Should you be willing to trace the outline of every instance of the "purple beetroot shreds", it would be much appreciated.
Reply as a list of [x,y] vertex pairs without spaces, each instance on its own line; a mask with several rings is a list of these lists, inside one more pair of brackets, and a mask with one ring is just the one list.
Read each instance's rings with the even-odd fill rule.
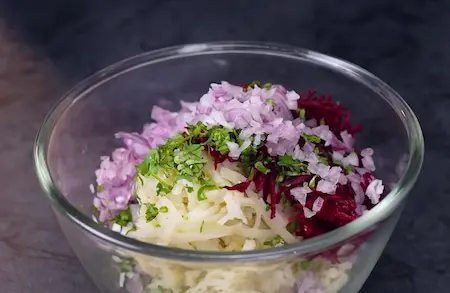
[[271,173],[270,171],[271,176],[267,179],[268,184],[271,212],[271,216],[272,220],[275,217],[276,213],[276,203],[277,205],[280,201],[281,199],[282,198],[277,195],[275,183],[276,181],[276,173],[275,168],[272,168]]
[[236,184],[232,186],[226,186],[225,188],[228,190],[233,190],[238,191],[242,193],[244,193],[247,189],[251,183],[251,182],[248,178],[246,181]]

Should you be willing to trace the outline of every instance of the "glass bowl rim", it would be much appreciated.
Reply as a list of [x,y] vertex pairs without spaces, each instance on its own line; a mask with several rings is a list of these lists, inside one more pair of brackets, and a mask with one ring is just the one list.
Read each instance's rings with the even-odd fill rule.
[[[258,42],[227,41],[223,42],[202,43],[181,45],[164,48],[140,54],[115,63],[93,74],[76,85],[64,95],[48,114],[39,130],[35,141],[33,154],[35,167],[38,179],[53,207],[83,230],[103,241],[126,250],[162,258],[184,261],[228,262],[233,261],[262,261],[317,252],[345,241],[373,226],[386,218],[396,210],[407,196],[419,175],[424,155],[424,140],[420,125],[414,113],[404,100],[388,85],[372,74],[358,66],[340,59],[305,49],[288,45]],[[127,72],[144,66],[175,59],[212,54],[251,54],[285,58],[314,64],[339,73],[360,83],[374,91],[390,105],[403,123],[409,139],[409,155],[407,167],[402,177],[385,199],[367,213],[350,223],[325,234],[293,244],[269,249],[240,252],[213,252],[189,250],[161,246],[143,242],[112,231],[95,222],[72,205],[57,188],[51,176],[47,162],[48,148],[54,127],[60,117],[71,105],[102,84]]]

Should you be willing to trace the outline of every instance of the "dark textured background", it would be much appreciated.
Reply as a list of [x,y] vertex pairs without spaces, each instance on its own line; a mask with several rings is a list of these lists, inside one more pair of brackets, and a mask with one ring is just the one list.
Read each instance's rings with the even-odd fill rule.
[[368,69],[392,85],[409,103],[416,112],[422,124],[426,139],[427,152],[423,171],[399,224],[381,259],[363,289],[362,293],[397,292],[438,293],[450,291],[450,219],[448,194],[450,190],[447,170],[450,162],[449,148],[450,72],[450,1],[401,0],[305,1],[206,1],[181,1],[49,0],[0,0],[0,274],[0,291],[15,293],[60,293],[97,292],[65,241],[37,184],[32,166],[31,153],[34,136],[46,112],[65,90],[79,80],[110,63],[147,50],[181,43],[220,40],[253,40],[278,42],[301,46],[349,60]]

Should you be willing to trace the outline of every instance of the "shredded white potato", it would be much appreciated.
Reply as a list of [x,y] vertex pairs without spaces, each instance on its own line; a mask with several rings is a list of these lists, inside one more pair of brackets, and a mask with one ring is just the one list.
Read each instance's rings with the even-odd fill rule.
[[[266,204],[250,186],[251,198],[242,192],[228,190],[224,188],[209,190],[205,192],[206,199],[199,200],[197,194],[200,186],[184,180],[177,181],[171,193],[163,196],[158,196],[156,191],[158,182],[154,177],[147,177],[136,183],[136,194],[140,202],[140,208],[135,222],[136,230],[128,232],[128,236],[144,241],[162,245],[183,248],[220,251],[241,251],[246,243],[254,243],[251,245],[247,244],[245,250],[269,247],[263,243],[273,240],[277,235],[286,243],[292,243],[298,241],[286,228],[287,222],[279,212],[275,218],[270,219],[270,212],[266,211]],[[228,163],[227,167],[219,165],[217,169],[212,167],[212,161],[205,168],[205,174],[219,186],[231,186],[243,182],[246,178]],[[149,203],[159,210],[168,210],[160,213],[150,222],[146,217]],[[174,181],[174,178],[168,178],[161,172],[160,177],[168,181]]]
[[[187,249],[217,251],[245,251],[271,247],[267,243],[277,238],[284,243],[293,243],[300,240],[286,230],[287,220],[282,213],[277,213],[276,217],[271,220],[270,211],[266,211],[266,205],[254,188],[252,183],[245,193],[220,188],[205,191],[206,199],[200,200],[197,195],[200,185],[183,180],[178,180],[170,194],[157,196],[158,181],[152,177],[147,177],[136,182],[135,191],[141,206],[135,216],[134,222],[136,229],[126,235],[140,240],[160,245]],[[298,278],[298,265],[302,260],[282,261],[260,264],[241,264],[237,266],[217,266],[217,264],[173,262],[143,255],[133,255],[141,271],[153,279],[146,287],[151,292],[160,292],[162,287],[173,293],[280,293],[293,292]],[[331,289],[322,292],[337,292],[347,281],[346,271],[351,267],[351,262],[345,267],[321,259],[311,261],[311,269],[317,272],[320,277],[318,281]],[[205,168],[205,175],[219,186],[231,186],[242,182],[246,179],[235,165],[228,162],[215,169],[210,161]],[[150,204],[160,212],[150,220],[146,217]],[[175,178],[169,178],[162,172],[157,175],[168,182],[175,182]]]

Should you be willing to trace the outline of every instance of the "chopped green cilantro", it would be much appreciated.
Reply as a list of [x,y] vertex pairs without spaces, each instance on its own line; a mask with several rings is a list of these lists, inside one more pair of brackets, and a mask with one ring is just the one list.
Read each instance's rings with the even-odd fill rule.
[[206,191],[209,190],[217,188],[217,187],[214,181],[212,180],[201,180],[202,187],[200,187],[200,189],[198,191],[197,197],[199,201],[202,201],[207,199],[206,195],[205,194]]
[[205,192],[205,188],[203,187],[201,187],[198,192],[197,197],[199,201],[203,201],[207,199],[207,198],[204,192]]
[[133,225],[133,227],[126,232],[125,235],[129,235],[127,234],[129,233],[137,230],[137,227]]
[[319,143],[321,142],[321,138],[317,136],[314,135],[302,134],[302,138],[303,137],[305,141],[315,143]]
[[190,138],[195,138],[206,137],[207,128],[206,125],[201,122],[199,122],[195,125],[189,125],[186,131]]
[[295,264],[293,267],[294,272],[297,273],[301,271],[303,271],[308,270],[311,264],[311,262],[305,260]]
[[308,184],[308,185],[310,188],[314,188],[316,184],[315,179],[316,181],[317,175],[316,175],[312,177]]
[[299,116],[300,119],[302,120],[306,120],[306,110],[303,108],[298,108],[296,111]]
[[175,179],[175,181],[184,180],[186,180],[190,182],[193,180],[193,177],[184,175],[183,176],[181,175],[177,175]]
[[97,185],[96,190],[98,192],[102,192],[104,189],[105,188],[101,185]]
[[293,159],[293,157],[289,155],[281,155],[283,156],[279,156],[277,164],[281,169],[282,170],[278,170],[278,174],[276,180],[276,181],[281,183],[285,178],[285,176],[297,176],[308,172],[308,165],[305,163],[298,160]]
[[270,98],[269,98],[265,100],[267,104],[273,106],[271,107],[275,107],[276,105],[276,104],[275,100],[274,100]]
[[153,204],[147,204],[147,210],[145,214],[146,221],[149,222],[155,219],[159,213],[159,211],[157,207]]
[[136,168],[140,174],[144,176],[148,176],[152,174],[156,174],[158,172],[160,163],[159,160],[159,153],[157,149],[153,149],[148,153],[146,157],[142,163],[136,166]]
[[300,224],[299,220],[296,217],[293,221],[288,223],[286,227],[287,230],[291,233],[293,233],[298,230],[298,228]]
[[353,166],[349,164],[349,166],[348,164],[346,168],[345,166],[345,169],[346,173],[350,173],[352,170]]
[[112,221],[119,225],[119,226],[126,227],[131,221],[132,223],[132,217],[131,212],[129,207],[125,210],[123,210],[119,211],[119,213]]
[[116,260],[117,264],[119,267],[121,272],[123,273],[132,272],[135,265],[135,263],[134,259],[130,258],[124,258],[116,256],[113,256],[113,259]]
[[248,179],[251,181],[253,181],[255,173],[255,168],[251,168],[250,175],[249,173]]
[[278,166],[295,167],[299,167],[306,166],[306,164],[305,164],[300,161],[293,159],[293,157],[289,155],[282,155],[281,157],[280,155],[277,164]]
[[319,156],[318,158],[320,162],[324,164],[324,165],[328,165],[328,159],[325,157]]
[[264,245],[273,247],[279,244],[284,244],[284,240],[279,236],[276,236],[276,237],[269,241],[266,241],[263,243]]
[[255,85],[259,87],[261,87],[261,82],[257,80],[255,80],[251,82],[249,86],[249,87],[253,88]]
[[290,205],[290,203],[287,198],[285,193],[283,192],[281,195],[281,202],[284,207],[289,207]]
[[[98,209],[94,206],[92,207],[93,215],[95,218],[96,219],[98,220],[99,218],[99,214],[100,214]],[[99,223],[101,223],[100,220]]]
[[300,266],[302,270],[306,270],[310,267],[311,263],[307,261],[304,261],[300,263]]
[[225,128],[219,127],[214,127],[209,130],[208,131],[208,136],[207,134],[208,139],[206,142],[206,144],[212,147],[213,147],[222,154],[226,154],[230,151],[227,145],[227,142],[236,142],[236,138],[232,137],[234,133],[232,129]]
[[171,192],[173,187],[166,183],[162,181],[159,181],[156,187],[157,194],[158,196],[162,193],[167,194]]
[[264,166],[265,165],[261,162],[257,162],[256,161],[255,166],[256,169],[264,174],[266,174],[270,173],[270,169]]
[[270,90],[272,86],[272,84],[270,83],[265,83],[263,86],[266,90]]
[[176,168],[180,176],[193,177],[197,178],[203,174],[203,168],[206,163],[206,159],[202,156],[202,152],[205,148],[200,144],[191,144],[189,145],[185,145],[181,148],[174,151],[174,156],[173,160],[176,165]]
[[205,222],[206,221],[202,221],[202,223],[200,227],[200,233],[204,232],[203,231],[204,226]]
[[161,208],[160,206],[159,212],[162,213],[167,213],[168,211],[168,207],[166,206],[162,206]]
[[169,289],[165,289],[163,286],[159,285],[158,285],[157,289],[157,293],[168,293],[173,291]]

